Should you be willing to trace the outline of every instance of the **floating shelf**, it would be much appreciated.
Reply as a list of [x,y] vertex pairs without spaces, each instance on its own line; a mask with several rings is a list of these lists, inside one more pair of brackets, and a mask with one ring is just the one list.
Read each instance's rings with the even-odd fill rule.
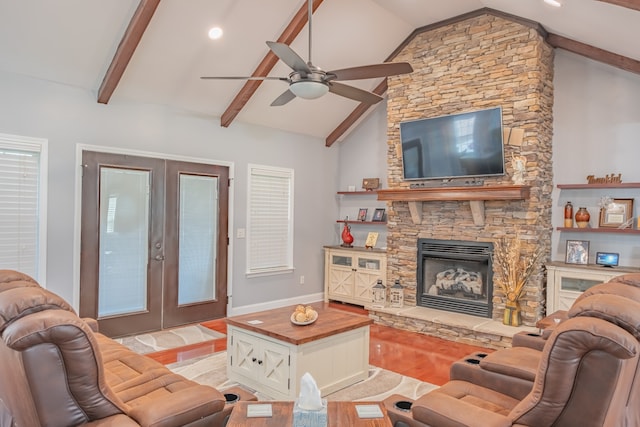
[[350,225],[359,225],[357,224],[366,225],[386,225],[386,221],[368,221],[350,220],[344,221],[346,220],[336,220],[337,223],[343,223],[347,222]]
[[340,195],[348,195],[352,196],[367,195],[375,195],[377,194],[377,190],[374,190],[370,191],[338,191],[337,194]]
[[558,184],[557,187],[559,189],[613,189],[636,188],[640,188],[640,183],[606,183],[602,184]]
[[407,201],[414,224],[422,224],[422,203],[437,201],[469,201],[473,218],[474,224],[482,226],[485,218],[484,211],[484,200],[521,200],[528,199],[530,194],[530,186],[524,185],[497,185],[493,186],[457,186],[431,187],[377,190],[378,200],[387,201]]
[[594,233],[603,233],[626,234],[640,234],[640,230],[628,228],[624,229],[612,228],[588,228],[566,227],[557,227],[556,230],[563,232],[571,232]]

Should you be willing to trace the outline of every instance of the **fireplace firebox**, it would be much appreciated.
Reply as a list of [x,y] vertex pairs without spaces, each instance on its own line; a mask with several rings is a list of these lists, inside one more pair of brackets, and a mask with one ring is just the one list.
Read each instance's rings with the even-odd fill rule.
[[492,295],[493,291],[491,253],[493,249],[493,244],[489,242],[459,241],[431,239],[418,239],[417,280],[417,305],[425,307],[491,318],[492,314]]

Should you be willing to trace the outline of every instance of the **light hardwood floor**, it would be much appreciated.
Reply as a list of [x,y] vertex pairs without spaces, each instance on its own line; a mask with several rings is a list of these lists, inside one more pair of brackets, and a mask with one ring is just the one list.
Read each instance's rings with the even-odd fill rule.
[[[494,350],[454,342],[417,333],[374,324],[370,329],[370,364],[433,384],[441,385],[448,381],[450,365],[461,358],[476,351],[490,352]],[[149,354],[147,355],[164,364],[167,364],[226,350],[226,337],[225,338]],[[226,333],[226,323],[223,318],[202,323],[202,325],[219,332]],[[360,307],[347,304],[331,303],[332,307],[366,315],[367,311]]]

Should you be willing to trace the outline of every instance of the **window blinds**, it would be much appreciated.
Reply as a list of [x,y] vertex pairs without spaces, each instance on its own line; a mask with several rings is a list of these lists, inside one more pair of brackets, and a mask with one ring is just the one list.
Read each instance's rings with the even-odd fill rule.
[[247,238],[248,252],[247,267],[248,273],[267,273],[289,271],[293,269],[293,170],[249,165],[248,222]]
[[41,225],[40,209],[42,185],[41,180],[41,162],[43,143],[28,142],[23,138],[0,135],[0,268],[17,270],[32,276],[37,280],[42,281],[44,258],[41,246],[43,242],[41,235],[44,231]]

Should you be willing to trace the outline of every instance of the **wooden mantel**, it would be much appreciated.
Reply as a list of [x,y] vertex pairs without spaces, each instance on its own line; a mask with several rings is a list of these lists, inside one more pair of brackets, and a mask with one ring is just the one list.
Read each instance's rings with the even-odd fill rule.
[[475,225],[484,225],[484,200],[521,200],[528,199],[530,194],[530,186],[524,185],[495,185],[493,186],[457,186],[427,187],[377,190],[378,201],[407,201],[412,219],[415,224],[422,224],[422,203],[437,201],[469,201]]

